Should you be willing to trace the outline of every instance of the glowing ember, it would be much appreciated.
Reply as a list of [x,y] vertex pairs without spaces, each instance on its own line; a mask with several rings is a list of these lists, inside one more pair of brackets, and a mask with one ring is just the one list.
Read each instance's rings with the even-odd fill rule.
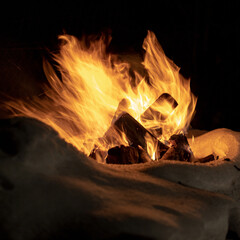
[[[190,89],[190,81],[185,79],[180,75],[178,67],[170,60],[166,57],[153,32],[149,31],[147,36],[144,41],[143,48],[146,50],[143,65],[147,71],[148,76],[142,76],[138,73],[134,71],[134,76],[137,83],[136,87],[132,86],[131,82],[132,78],[129,73],[130,67],[128,63],[121,62],[111,55],[106,53],[106,45],[103,38],[93,42],[87,47],[84,41],[79,41],[75,37],[67,35],[60,36],[62,43],[59,53],[53,57],[58,64],[58,68],[61,75],[61,80],[57,75],[51,66],[48,62],[44,62],[44,70],[50,85],[45,88],[45,93],[46,97],[43,99],[36,98],[33,102],[14,101],[7,103],[7,107],[13,111],[15,116],[25,116],[35,118],[53,127],[67,142],[71,143],[81,151],[88,155],[95,146],[99,146],[101,149],[106,150],[113,146],[121,144],[126,145],[128,144],[124,134],[116,136],[114,141],[108,142],[103,140],[103,135],[109,128],[113,120],[117,118],[123,111],[127,112],[144,126],[147,130],[162,129],[161,133],[154,132],[156,138],[162,141],[167,140],[174,134],[185,132],[189,125],[195,109],[196,99]],[[146,138],[148,154],[155,160],[156,142]],[[168,94],[176,101],[177,106],[168,101],[155,101],[163,94]],[[151,105],[151,116],[146,115],[140,117]],[[124,98],[127,103],[121,111],[119,104]]]

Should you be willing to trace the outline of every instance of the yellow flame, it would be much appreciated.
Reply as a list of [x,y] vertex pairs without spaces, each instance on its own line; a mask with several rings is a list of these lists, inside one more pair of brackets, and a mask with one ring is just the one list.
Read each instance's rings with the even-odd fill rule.
[[[126,111],[142,124],[147,129],[153,129],[162,128],[162,135],[155,136],[159,139],[167,140],[171,135],[186,131],[189,125],[195,109],[196,99],[190,89],[190,81],[185,79],[180,75],[178,67],[170,60],[165,55],[153,32],[149,31],[144,41],[143,46],[145,50],[145,55],[143,65],[147,71],[148,76],[142,76],[138,73],[134,71],[137,86],[133,87],[131,83],[131,77],[129,73],[130,64],[118,60],[112,55],[106,53],[106,46],[104,38],[91,42],[89,46],[86,46],[85,42],[77,39],[73,36],[67,35],[59,36],[62,41],[59,53],[53,56],[57,64],[61,76],[61,80],[48,62],[44,62],[44,70],[50,86],[45,86],[45,93],[46,97],[42,99],[37,98],[30,102],[20,101],[8,102],[7,107],[15,111],[15,115],[25,116],[35,118],[53,127],[66,141],[71,143],[84,153],[89,154],[94,146],[98,145],[106,149],[112,146],[105,145],[99,140],[109,128],[119,104],[122,99],[127,99],[130,103]],[[164,101],[159,104],[154,104],[153,113],[150,119],[141,120],[141,116],[147,108],[153,104],[159,96],[164,93],[168,93],[175,99],[178,104],[175,110],[168,101]],[[154,159],[156,148],[150,139],[146,139],[148,151],[149,155]],[[124,134],[118,139],[118,143],[126,144],[127,140]],[[161,115],[167,116],[164,120],[159,117]]]
[[192,135],[192,140],[191,138],[192,144],[194,144],[195,140],[194,135]]
[[[160,121],[160,119],[154,119],[150,124],[148,121],[148,126],[152,124],[151,128],[157,125],[162,126],[163,130],[163,135],[164,139],[168,139],[173,134],[177,134],[182,131],[186,131],[189,125],[195,110],[196,102],[196,97],[191,93],[190,86],[190,81],[183,78],[183,77],[179,72],[180,68],[175,65],[171,60],[166,57],[154,34],[152,32],[148,32],[148,34],[144,42],[143,46],[146,51],[144,62],[144,65],[147,70],[150,77],[150,82],[153,87],[157,93],[167,93],[171,95],[176,101],[178,105],[174,111],[169,115],[165,121]],[[164,106],[156,106],[155,112],[162,112],[161,108]]]
[[152,160],[156,160],[156,155],[158,145],[156,140],[155,142],[153,139],[153,137],[152,139],[150,135],[146,135],[145,139],[147,144],[147,152],[148,154]]

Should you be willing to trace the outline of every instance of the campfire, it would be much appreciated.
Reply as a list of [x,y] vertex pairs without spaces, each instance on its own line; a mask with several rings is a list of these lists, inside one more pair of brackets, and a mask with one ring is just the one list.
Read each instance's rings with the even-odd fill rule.
[[21,101],[8,102],[7,106],[18,116],[25,116],[38,119],[54,128],[67,142],[71,143],[81,151],[102,163],[138,163],[162,159],[173,159],[183,161],[198,161],[194,157],[185,135],[195,110],[196,98],[191,92],[190,85],[190,80],[185,79],[179,72],[179,68],[169,59],[165,55],[153,32],[149,31],[143,43],[145,54],[142,66],[146,71],[145,76],[132,69],[130,64],[122,61],[116,56],[107,52],[107,43],[109,39],[102,37],[92,42],[81,41],[72,36],[64,35],[59,37],[62,42],[59,53],[52,55],[57,64],[58,75],[49,62],[44,61],[44,70],[49,83],[45,88],[45,99],[37,98],[27,102]]
[[218,129],[201,135],[187,134],[192,119],[194,115],[197,100],[190,88],[190,80],[184,78],[175,64],[166,57],[154,33],[149,31],[143,43],[144,54],[140,70],[133,67],[131,62],[123,61],[121,57],[108,52],[109,38],[103,36],[92,41],[81,40],[69,35],[60,36],[61,45],[58,53],[52,54],[54,65],[45,60],[43,66],[48,81],[43,95],[27,100],[16,100],[5,102],[4,107],[11,111],[13,118],[3,121],[3,125],[0,129],[1,142],[0,155],[2,159],[0,170],[0,186],[3,190],[0,200],[1,205],[4,210],[0,218],[0,230],[11,239],[59,239],[71,239],[74,234],[87,239],[123,239],[129,238],[174,239],[225,239],[227,232],[230,239],[240,235],[239,226],[240,219],[239,200],[240,179],[239,174],[240,167],[239,152],[240,134],[227,129]]

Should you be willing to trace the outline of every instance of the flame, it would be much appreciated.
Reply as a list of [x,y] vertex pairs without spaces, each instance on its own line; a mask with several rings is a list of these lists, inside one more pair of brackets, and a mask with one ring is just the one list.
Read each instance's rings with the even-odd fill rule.
[[157,156],[156,158],[156,154],[158,146],[158,145],[156,141],[153,141],[153,137],[152,139],[149,135],[146,135],[145,139],[147,144],[147,152],[150,157],[152,160],[156,160]]
[[[13,111],[15,115],[35,118],[53,127],[67,142],[71,143],[81,151],[88,155],[95,146],[99,146],[105,150],[117,143],[107,143],[103,141],[104,133],[108,130],[112,123],[113,119],[116,119],[118,115],[122,113],[119,109],[119,104],[124,98],[129,103],[124,107],[124,111],[128,112],[148,130],[162,129],[162,133],[155,136],[161,141],[168,140],[171,135],[186,131],[189,125],[195,109],[196,99],[190,89],[190,81],[183,78],[179,72],[179,68],[169,59],[165,55],[153,32],[149,31],[143,43],[143,47],[145,51],[145,57],[142,64],[147,71],[147,76],[142,76],[135,71],[134,76],[137,86],[133,86],[132,82],[132,78],[129,73],[130,67],[128,63],[119,61],[115,56],[106,53],[106,39],[103,37],[88,44],[83,40],[79,40],[73,36],[67,35],[60,36],[62,43],[58,54],[52,55],[57,64],[61,77],[57,75],[53,68],[48,62],[44,61],[44,70],[49,83],[45,88],[45,98],[36,98],[29,102],[23,101],[12,101],[7,103],[6,106]],[[161,95],[167,93],[177,102],[177,106],[174,107],[172,103],[166,100],[153,104]],[[148,152],[150,156],[154,159],[156,148],[150,139],[146,139]],[[122,144],[126,145],[127,141],[123,133],[123,136],[116,136],[118,144]],[[151,106],[152,113],[150,117],[141,118],[141,115]]]
[[195,141],[195,139],[194,134],[193,136],[192,134],[192,138],[191,141],[193,145]]

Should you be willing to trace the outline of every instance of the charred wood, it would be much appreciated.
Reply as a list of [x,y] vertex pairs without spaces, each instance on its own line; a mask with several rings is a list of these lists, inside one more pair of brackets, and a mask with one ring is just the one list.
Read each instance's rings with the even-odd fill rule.
[[209,161],[214,161],[215,159],[214,155],[212,154],[211,154],[207,156],[206,157],[197,159],[197,162],[204,163],[211,162]]
[[152,161],[151,159],[145,150],[140,146],[139,145],[136,149],[135,147],[120,145],[122,146],[117,146],[112,148],[108,150],[108,154],[106,159],[106,163],[111,164],[130,164],[143,163],[147,162]]
[[173,110],[177,107],[178,103],[176,101],[172,96],[167,93],[163,93],[150,107],[149,106],[141,116],[141,120],[152,120],[154,119],[154,115],[157,119],[161,120],[165,120],[168,116],[162,113],[158,112],[155,110],[154,109],[158,106],[164,105],[167,101],[167,104],[171,105],[171,106]]
[[124,133],[126,137],[129,144],[130,145],[136,147],[139,145],[144,149],[147,149],[147,147],[145,139],[146,135],[149,135],[146,137],[150,137],[152,138],[154,142],[158,140],[149,132],[137,121],[129,114],[127,113],[125,113],[117,119],[114,124],[115,129],[119,131],[120,133]]
[[141,146],[145,151],[147,151],[147,147],[146,138],[151,140],[152,143],[156,146],[157,146],[156,159],[158,159],[162,157],[164,153],[168,150],[168,146],[167,146],[159,141],[155,136],[146,129],[128,113],[124,113],[123,115],[116,120],[114,124],[114,128],[121,134],[125,134],[127,140],[129,145],[135,147]]
[[130,164],[139,163],[139,154],[137,149],[133,147],[129,146],[125,146],[121,145],[122,146],[117,146],[108,150],[108,155],[106,159],[106,163],[111,164]]
[[[112,144],[120,146],[109,149],[108,154],[97,146],[92,150],[89,156],[96,160],[101,161],[101,159],[105,159],[107,154],[107,163],[127,164],[132,163],[138,163],[147,162],[151,160],[147,152],[147,147],[146,138],[151,140],[151,142],[155,145],[157,150],[155,156],[156,160],[162,157],[164,153],[168,150],[168,146],[167,146],[161,142],[152,134],[146,129],[128,113],[123,113],[112,125],[104,135],[99,141],[100,141],[103,146],[113,145]],[[123,146],[119,140],[124,135],[130,147]],[[137,158],[133,153],[137,151],[139,155]]]
[[143,163],[147,162],[151,162],[152,160],[146,151],[140,146],[136,147],[138,148],[139,158],[139,162]]
[[170,145],[169,149],[166,152],[161,159],[162,160],[174,160],[192,162],[193,160],[193,154],[190,147],[188,142],[186,136],[182,134],[177,134],[179,135],[174,135],[169,139]]
[[[172,96],[167,93],[164,93],[149,107],[146,109],[144,113],[140,116],[142,122],[146,122],[147,121],[156,119],[160,122],[166,120],[168,116],[168,115],[155,110],[156,108],[160,106],[165,106],[163,105],[168,104],[172,109],[173,110],[177,107],[178,103],[176,101]],[[160,126],[159,128],[149,129],[149,131],[153,134],[158,137],[162,135],[162,129]]]

